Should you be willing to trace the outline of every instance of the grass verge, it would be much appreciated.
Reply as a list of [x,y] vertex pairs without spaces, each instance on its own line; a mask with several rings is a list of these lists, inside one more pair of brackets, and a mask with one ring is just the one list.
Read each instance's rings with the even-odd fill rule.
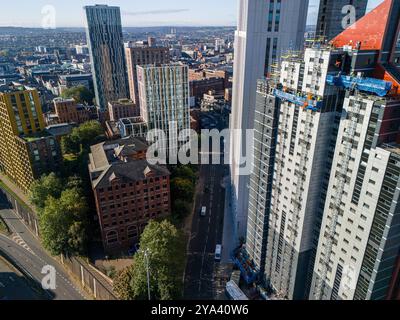
[[10,233],[10,231],[7,225],[2,218],[1,216],[0,219],[0,233],[7,235],[11,234]]

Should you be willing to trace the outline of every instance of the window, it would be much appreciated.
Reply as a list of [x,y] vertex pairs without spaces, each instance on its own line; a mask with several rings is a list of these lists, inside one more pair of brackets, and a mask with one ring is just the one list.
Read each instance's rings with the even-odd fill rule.
[[135,226],[129,226],[127,230],[128,238],[131,239],[137,238],[138,234],[137,227]]
[[118,242],[118,235],[116,231],[111,231],[106,234],[106,240],[108,244],[110,244]]

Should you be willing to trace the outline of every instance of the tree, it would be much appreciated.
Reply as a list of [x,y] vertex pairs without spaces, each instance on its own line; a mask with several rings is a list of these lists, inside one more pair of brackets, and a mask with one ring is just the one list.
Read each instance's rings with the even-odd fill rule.
[[197,181],[196,180],[196,176],[194,172],[190,166],[178,166],[175,171],[174,174],[175,176],[190,180],[193,182]]
[[78,154],[80,150],[80,146],[79,141],[76,140],[76,136],[68,135],[67,136],[63,136],[61,140],[61,147],[63,154]]
[[172,216],[180,221],[187,216],[190,212],[191,203],[183,200],[181,199],[177,199],[173,202],[172,207]]
[[77,86],[65,90],[61,95],[62,97],[67,99],[72,98],[78,103],[84,103],[89,104],[89,105],[93,103],[94,96],[92,92],[84,86]]
[[171,194],[174,195],[179,195],[180,199],[188,201],[192,201],[194,193],[194,185],[192,181],[190,180],[178,177],[179,178],[173,178],[171,181]]
[[82,124],[78,127],[73,129],[71,134],[62,138],[61,144],[62,150],[64,154],[74,154],[76,155],[83,149],[87,150],[92,145],[98,142],[99,138],[104,135],[104,131],[101,125],[98,121],[89,121]]
[[134,294],[132,282],[133,280],[133,266],[130,266],[119,272],[113,282],[113,290],[117,296],[120,300],[133,300],[135,295]]
[[48,175],[43,175],[40,179],[33,182],[30,189],[29,197],[32,204],[40,211],[44,208],[46,201],[48,197],[58,198],[61,194],[63,189],[63,184],[61,180],[55,173],[52,173]]
[[72,137],[78,141],[83,147],[84,148],[89,148],[92,144],[96,143],[98,138],[104,134],[104,131],[101,125],[98,121],[89,121],[82,124],[77,128],[74,129],[71,135]]
[[147,286],[146,259],[143,250],[147,250],[149,259],[150,275],[150,285],[152,298],[158,300],[171,300],[181,298],[182,282],[182,277],[184,265],[185,246],[182,233],[168,221],[165,220],[161,222],[151,221],[145,229],[141,237],[140,246],[143,249],[135,255],[132,281],[133,296],[137,299],[147,299],[148,295]]
[[86,235],[87,215],[88,208],[79,188],[72,188],[63,191],[59,199],[49,196],[45,202],[45,205],[39,218],[40,229],[44,246],[54,255],[66,254],[67,255],[82,254],[85,250],[86,243],[87,239]]

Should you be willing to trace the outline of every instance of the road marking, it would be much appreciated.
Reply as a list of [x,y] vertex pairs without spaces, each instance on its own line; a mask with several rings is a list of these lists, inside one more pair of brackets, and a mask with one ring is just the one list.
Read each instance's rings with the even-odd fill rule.
[[0,283],[0,287],[4,288],[5,286],[1,281]]
[[35,255],[35,254],[22,238],[19,234],[16,234],[12,236],[12,240],[20,246],[32,254]]
[[9,278],[12,282],[16,282],[15,281],[12,276],[9,276]]

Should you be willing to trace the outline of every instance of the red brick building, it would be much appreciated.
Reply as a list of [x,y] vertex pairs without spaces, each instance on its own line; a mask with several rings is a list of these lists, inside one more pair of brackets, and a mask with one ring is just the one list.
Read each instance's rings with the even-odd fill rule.
[[145,159],[148,146],[144,139],[130,137],[125,139],[102,143],[91,147],[90,162],[89,168],[104,248],[106,252],[111,253],[124,251],[130,248],[139,241],[142,232],[150,220],[164,218],[170,216],[170,173],[166,167],[150,165]]
[[82,105],[76,103],[74,99],[66,99],[58,98],[54,100],[54,105],[56,118],[58,124],[65,123],[75,123],[80,124],[88,121],[93,118],[93,112],[89,108]]
[[229,81],[226,71],[210,70],[189,70],[190,92],[190,96],[195,98],[197,103],[199,103],[205,94],[211,90],[218,92],[224,92],[225,88],[227,88]]
[[140,109],[136,106],[132,100],[126,99],[122,99],[113,102],[109,102],[108,106],[109,116],[110,121],[116,122],[120,119],[123,118],[127,118],[136,117],[140,115]]

